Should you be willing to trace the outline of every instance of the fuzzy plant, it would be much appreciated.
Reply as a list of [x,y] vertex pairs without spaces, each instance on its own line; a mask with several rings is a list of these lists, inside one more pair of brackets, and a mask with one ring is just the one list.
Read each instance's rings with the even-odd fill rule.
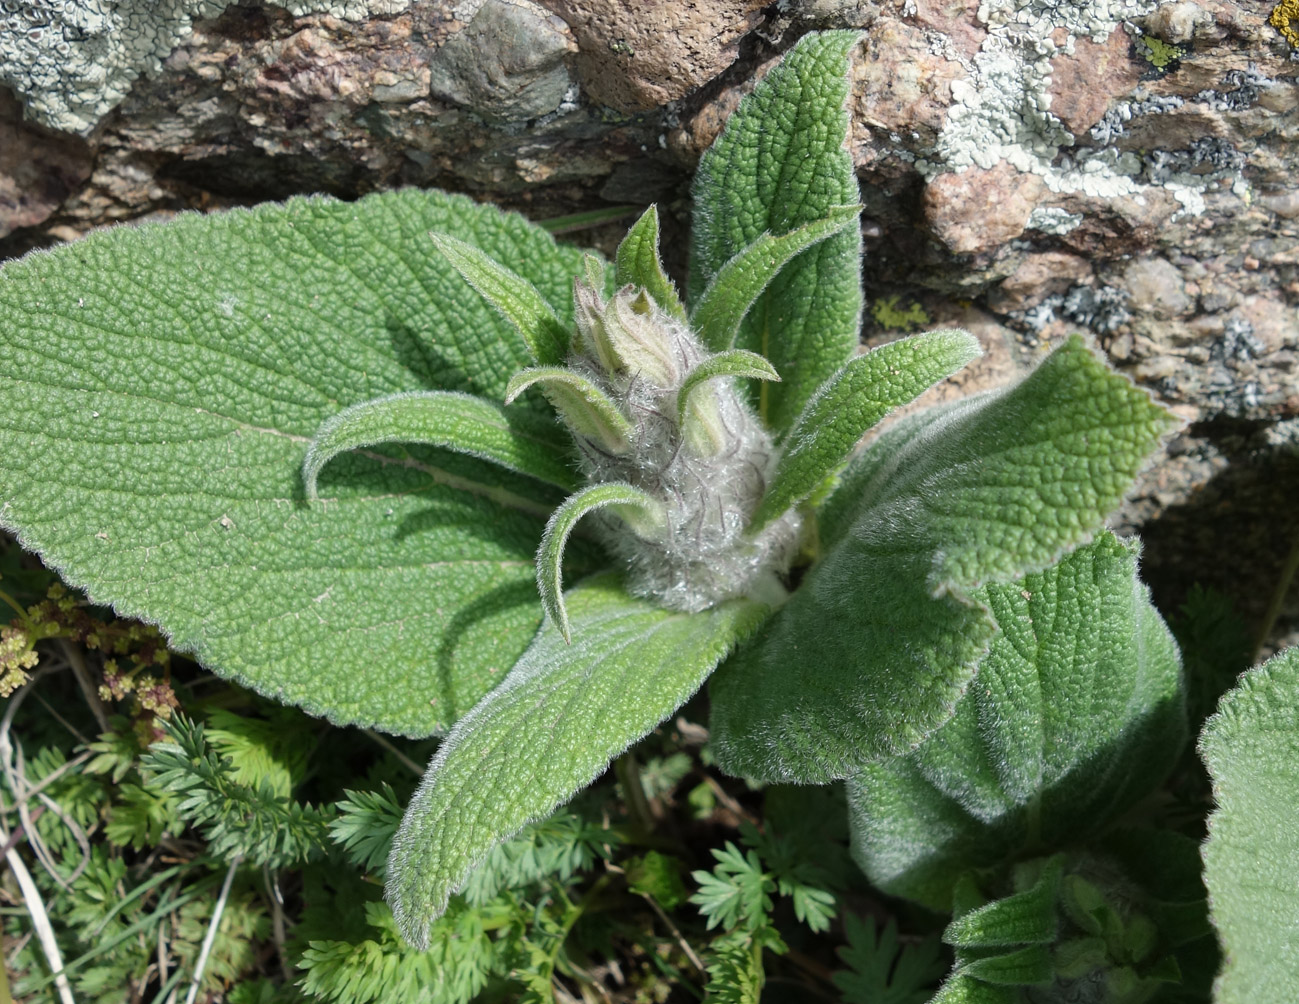
[[[806,36],[742,103],[699,166],[685,295],[665,275],[653,208],[635,222],[611,261],[555,242],[543,225],[441,192],[388,192],[349,204],[318,198],[107,232],[8,265],[0,275],[0,523],[94,601],[157,624],[171,644],[223,676],[340,724],[443,739],[395,837],[386,869],[388,902],[404,936],[416,946],[495,845],[565,802],[711,680],[711,744],[722,768],[755,781],[849,782],[858,862],[879,885],[958,916],[1032,889],[1052,918],[1075,902],[1059,891],[1123,869],[1123,856],[1054,858],[1073,833],[1099,831],[1161,781],[1183,736],[1178,652],[1137,578],[1137,550],[1102,529],[1172,419],[1074,336],[1015,385],[904,416],[855,454],[869,429],[980,354],[972,335],[936,330],[858,352],[862,311],[859,195],[848,146],[848,59],[858,36],[834,31]],[[1103,974],[1121,988],[1156,986],[1187,939],[1157,939],[1142,955],[1122,940],[1057,969],[1038,931],[1025,986]],[[963,933],[949,1000],[1007,974]]]

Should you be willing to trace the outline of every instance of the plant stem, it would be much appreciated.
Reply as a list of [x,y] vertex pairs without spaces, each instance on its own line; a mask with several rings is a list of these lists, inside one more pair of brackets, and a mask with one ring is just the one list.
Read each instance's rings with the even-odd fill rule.
[[11,595],[0,589],[0,600],[12,608],[18,615],[25,625],[27,621],[27,613],[16,601]]
[[4,945],[3,938],[3,931],[0,929],[0,1004],[12,1004],[12,997],[9,984],[7,970],[7,966],[3,964]]
[[1266,643],[1274,628],[1284,602],[1299,568],[1299,533],[1297,533],[1283,565],[1279,579],[1273,593],[1253,648],[1250,661],[1251,665],[1257,664],[1260,658],[1262,648]]
[[62,1004],[75,1004],[54,933],[38,889],[16,849],[10,848],[4,856],[20,888],[36,933],[53,975],[53,979]]
[[90,674],[81,650],[64,639],[59,639],[60,648],[70,667],[88,705],[99,726],[101,734],[110,731],[110,726],[106,712]]
[[242,860],[242,855],[238,855],[231,861],[217,900],[213,910],[213,914],[203,941],[186,998],[185,1004],[194,1004],[197,996],[207,962],[226,904],[235,873]]
[[634,826],[647,834],[654,831],[654,818],[644,792],[640,766],[633,753],[629,751],[618,757],[614,764],[616,776],[623,790],[623,794],[629,816]]
[[422,778],[424,771],[416,763],[403,753],[389,740],[373,729],[368,728],[363,730],[366,735],[391,754],[417,777]]

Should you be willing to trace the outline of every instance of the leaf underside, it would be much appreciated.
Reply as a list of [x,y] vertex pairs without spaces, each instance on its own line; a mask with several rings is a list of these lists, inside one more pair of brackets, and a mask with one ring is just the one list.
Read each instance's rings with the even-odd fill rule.
[[1211,915],[1227,957],[1215,987],[1214,1001],[1224,1004],[1299,1000],[1299,890],[1294,879],[1299,872],[1299,648],[1291,648],[1244,675],[1234,689],[1225,695],[1201,737],[1200,751],[1212,778],[1216,808],[1209,818],[1209,836],[1202,849]]
[[[356,403],[396,393],[441,389],[502,399],[509,376],[530,360],[517,334],[473,292],[434,247],[428,232],[453,233],[525,274],[568,324],[572,278],[582,258],[521,218],[444,193],[405,191],[343,203],[319,197],[94,234],[72,245],[10,263],[0,276],[0,521],[69,581],[119,612],[159,623],[174,647],[244,685],[340,723],[358,723],[413,736],[443,730],[504,676],[535,633],[541,614],[533,582],[533,552],[561,492],[480,460],[425,446],[394,446],[338,456],[320,475],[321,504],[306,506],[300,474],[307,447],[323,422]],[[592,551],[572,548],[574,571],[593,568]]]
[[496,403],[456,391],[407,392],[358,403],[326,421],[314,438],[303,464],[304,487],[309,498],[316,498],[319,473],[331,459],[350,450],[392,442],[433,445],[478,457],[563,489],[573,488],[577,477],[566,455],[571,450],[554,422],[525,409],[508,411]]
[[1176,759],[1186,733],[1178,648],[1136,575],[1139,548],[1106,532],[1050,569],[1008,584],[990,585],[980,592],[1001,629],[952,719],[911,754],[870,764],[848,782],[855,857],[877,886],[941,910],[950,909],[955,881],[966,869],[998,866],[1022,850],[1063,846],[1095,832],[1160,783]]
[[912,749],[948,719],[995,635],[996,623],[974,591],[986,582],[1003,582],[1048,565],[1062,553],[1085,541],[1114,507],[1172,420],[1147,396],[1092,355],[1078,338],[1069,340],[1018,386],[914,415],[880,437],[846,474],[829,504],[825,529],[830,551],[756,640],[727,664],[713,680],[713,735],[719,761],[729,772],[760,779],[812,783],[853,775],[866,763]]
[[747,601],[731,601],[696,614],[673,613],[627,596],[618,578],[603,575],[570,591],[567,598],[574,639],[570,647],[552,626],[544,629],[504,682],[462,719],[439,748],[405,817],[389,859],[388,899],[405,937],[417,946],[426,943],[429,926],[491,848],[527,823],[545,815],[589,783],[617,756],[687,700],[736,640],[750,633],[767,608]]

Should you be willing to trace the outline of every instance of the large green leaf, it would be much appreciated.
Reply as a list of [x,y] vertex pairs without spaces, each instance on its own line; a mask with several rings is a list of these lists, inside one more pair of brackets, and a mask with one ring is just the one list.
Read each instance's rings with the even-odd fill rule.
[[526,276],[566,322],[571,318],[571,276],[581,270],[581,257],[523,219],[446,194],[408,191],[347,204],[320,198],[93,234],[80,242],[10,264],[0,274],[0,521],[93,600],[160,624],[175,647],[245,685],[341,723],[361,723],[416,736],[444,729],[507,673],[540,622],[531,558],[559,491],[480,460],[429,447],[387,447],[339,456],[320,475],[320,502],[307,506],[300,473],[307,447],[322,423],[356,403],[401,392],[442,389],[501,399],[511,374],[531,360],[520,338],[436,250],[428,233],[454,234]]
[[750,524],[751,533],[813,493],[829,477],[833,476],[848,460],[862,437],[894,408],[909,403],[930,387],[982,354],[976,337],[953,328],[927,333],[888,343],[852,360],[826,381],[804,408],[788,434],[771,483]]
[[1097,529],[1172,421],[1165,411],[1090,353],[1079,339],[1070,339],[1019,385],[917,417],[879,440],[848,475],[830,505],[832,549],[755,641],[723,668],[712,683],[714,743],[722,766],[735,773],[768,780],[814,782],[852,775],[868,762],[912,749],[948,719],[996,633],[995,621],[975,592],[979,586],[1043,568]]
[[1247,673],[1225,697],[1203,733],[1199,748],[1211,774],[1217,806],[1209,820],[1209,836],[1202,849],[1212,917],[1225,951],[1226,961],[1216,985],[1215,1002],[1227,1004],[1299,1000],[1299,832],[1299,648],[1292,648]]
[[435,756],[397,834],[388,866],[388,899],[405,936],[416,945],[426,944],[429,927],[491,848],[529,822],[542,817],[593,780],[613,758],[646,734],[694,693],[734,642],[750,632],[767,608],[747,601],[731,601],[697,614],[674,613],[626,596],[619,579],[609,576],[590,580],[567,595],[573,645],[548,625],[501,685],[458,722]]
[[1174,763],[1186,731],[1177,646],[1136,576],[1139,546],[1106,532],[1050,569],[1012,583],[986,586],[979,597],[994,614],[1000,631],[952,719],[911,754],[870,763],[848,782],[855,856],[874,883],[889,892],[913,898],[936,909],[950,908],[955,880],[967,869],[997,866],[1021,853],[1061,847],[1096,831],[1160,783]]
[[[706,288],[729,261],[763,235],[783,235],[829,216],[834,208],[857,204],[859,191],[848,149],[847,56],[861,36],[857,32],[834,31],[806,35],[742,102],[709,152],[702,158],[695,180],[689,299],[696,306]],[[773,429],[787,429],[819,386],[846,362],[857,346],[862,305],[860,282],[861,233],[858,226],[850,226],[799,255],[778,274],[748,312],[735,345],[767,356],[784,382],[760,385],[759,398],[762,416]]]

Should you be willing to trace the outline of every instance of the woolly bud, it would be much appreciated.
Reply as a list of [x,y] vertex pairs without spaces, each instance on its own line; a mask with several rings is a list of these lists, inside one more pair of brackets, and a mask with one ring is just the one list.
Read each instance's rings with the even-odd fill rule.
[[664,388],[673,386],[678,378],[678,370],[671,340],[664,326],[670,322],[643,290],[629,285],[621,288],[607,304],[595,288],[580,280],[575,285],[575,311],[580,341],[587,353],[609,374],[624,373],[647,380],[656,386]]

